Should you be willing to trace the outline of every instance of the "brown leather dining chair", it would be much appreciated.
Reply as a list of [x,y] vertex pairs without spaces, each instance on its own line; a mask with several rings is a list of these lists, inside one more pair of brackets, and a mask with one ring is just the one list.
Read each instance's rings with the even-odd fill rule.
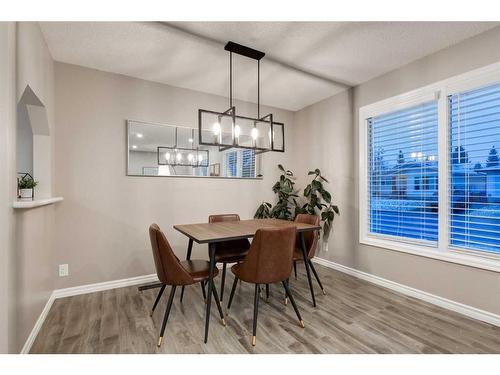
[[[311,260],[314,258],[319,240],[319,231],[313,232],[304,232],[304,241],[306,245],[307,256],[307,260],[308,264],[312,271],[323,293],[326,294],[317,272]],[[293,256],[293,262],[295,278],[297,278],[297,267],[296,269],[297,262],[301,262],[304,261],[303,253],[301,243],[299,236],[297,236]],[[309,224],[319,226],[320,222],[320,218],[316,215],[304,214],[298,214],[295,219],[295,222]]]
[[[220,292],[220,300],[222,303],[225,286],[225,280],[227,263],[238,263],[243,261],[248,253],[248,249],[250,248],[250,242],[246,239],[235,240],[220,242],[215,244],[215,259],[216,263],[223,263]],[[211,223],[235,221],[240,221],[240,218],[238,214],[219,214],[215,215],[210,215],[208,221]]]
[[[157,346],[160,348],[177,286],[186,286],[207,281],[209,277],[209,262],[204,260],[190,260],[180,261],[174,253],[164,234],[160,229],[157,224],[152,224],[149,228],[149,232],[155,266],[158,278],[161,284],[160,290],[155,301],[150,315],[152,316],[167,285],[171,286],[170,293],[162,325]],[[219,312],[222,324],[226,326],[224,317],[215,286],[213,288],[213,293]],[[214,277],[218,274],[218,270],[214,269]]]
[[256,336],[259,296],[260,294],[260,284],[268,284],[281,282],[298,318],[300,326],[304,329],[304,323],[288,286],[288,282],[292,269],[292,258],[296,235],[296,230],[294,226],[279,228],[260,229],[256,232],[248,253],[243,262],[235,265],[231,269],[235,277],[231,291],[227,309],[230,309],[238,280],[255,284],[252,346],[256,345]]

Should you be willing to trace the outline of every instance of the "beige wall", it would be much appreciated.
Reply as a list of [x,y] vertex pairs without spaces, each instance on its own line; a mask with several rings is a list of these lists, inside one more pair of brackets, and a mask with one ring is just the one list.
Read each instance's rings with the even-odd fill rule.
[[[21,349],[54,288],[54,283],[57,272],[54,260],[54,233],[55,217],[54,206],[44,206],[27,210],[16,210],[14,230],[15,246],[15,289],[16,339],[15,352]],[[37,97],[41,99],[46,109],[49,129],[53,129],[54,117],[54,64],[37,23],[26,23],[17,23],[17,98],[19,99],[25,87],[29,85]],[[36,196],[50,196],[52,188],[53,139],[51,135],[34,137],[34,178],[40,181],[40,188],[36,190]]]
[[[56,288],[60,288],[137,276],[155,272],[147,230],[154,221],[161,226],[178,255],[185,257],[187,239],[172,229],[175,223],[205,222],[211,213],[238,212],[242,218],[251,218],[261,199],[272,199],[271,185],[277,173],[276,163],[285,162],[291,150],[284,153],[268,153],[264,155],[264,180],[237,180],[199,179],[175,177],[126,177],[126,120],[130,119],[185,126],[197,126],[197,108],[225,110],[228,105],[227,98],[192,91],[61,63],[56,63],[56,165],[56,193],[65,199],[56,209],[56,264],[69,263],[70,276],[57,279]],[[273,108],[262,108],[262,113],[273,112],[276,120],[284,122],[288,132],[293,126],[293,113]],[[256,113],[255,104],[236,103],[239,113],[249,115]],[[207,257],[207,246],[194,246],[194,256]]]
[[15,257],[14,238],[15,216],[12,205],[15,195],[15,138],[16,116],[15,106],[16,98],[15,88],[16,26],[14,22],[0,22],[0,174],[1,178],[0,189],[0,353],[14,352],[16,348],[16,334],[15,330],[16,324],[15,297]]
[[[412,287],[443,297],[495,313],[500,315],[500,274],[493,272],[394,251],[359,244],[358,209],[358,191],[359,187],[358,170],[359,159],[358,140],[358,112],[360,107],[476,68],[500,61],[500,27],[412,63],[399,69],[360,85],[353,90],[352,118],[346,114],[344,107],[347,103],[349,94],[343,93],[300,111],[295,115],[295,124],[297,129],[308,129],[313,130],[302,145],[313,160],[319,161],[318,167],[325,170],[333,182],[333,192],[342,212],[335,225],[335,231],[330,241],[330,252],[320,253],[320,257]],[[351,248],[349,238],[353,241]],[[323,142],[317,142],[321,138]]]

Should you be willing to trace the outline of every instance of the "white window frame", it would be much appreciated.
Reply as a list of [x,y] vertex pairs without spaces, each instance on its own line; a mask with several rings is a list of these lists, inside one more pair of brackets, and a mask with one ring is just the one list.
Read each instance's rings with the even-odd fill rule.
[[[421,88],[359,108],[359,243],[364,244],[465,265],[493,271],[500,272],[500,255],[473,250],[466,250],[449,246],[449,228],[448,224],[449,214],[449,161],[448,96],[500,82],[500,62],[491,65],[449,78]],[[428,102],[437,99],[438,111],[438,166],[439,170],[438,227],[438,246],[429,246],[409,240],[408,241],[385,238],[381,236],[370,234],[368,224],[368,146],[368,119],[380,115]]]

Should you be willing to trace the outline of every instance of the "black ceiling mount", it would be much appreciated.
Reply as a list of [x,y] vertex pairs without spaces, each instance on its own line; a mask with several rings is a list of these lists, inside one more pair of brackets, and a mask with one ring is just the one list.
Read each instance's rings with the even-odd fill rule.
[[265,53],[251,48],[246,46],[229,41],[225,46],[224,49],[227,51],[242,55],[252,59],[258,60],[262,59],[265,55]]

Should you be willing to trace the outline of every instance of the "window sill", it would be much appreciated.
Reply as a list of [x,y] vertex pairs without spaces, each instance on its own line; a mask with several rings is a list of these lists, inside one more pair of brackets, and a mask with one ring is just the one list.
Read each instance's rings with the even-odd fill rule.
[[13,207],[16,209],[28,209],[43,206],[45,205],[54,204],[63,200],[63,197],[52,197],[50,198],[39,199],[31,200],[17,200],[13,202]]
[[389,250],[393,250],[411,254],[430,258],[471,267],[478,268],[500,273],[500,257],[494,254],[488,255],[490,254],[471,255],[459,250],[449,249],[445,252],[436,248],[433,248],[416,244],[409,244],[402,242],[388,240],[379,238],[369,237],[360,238],[360,244],[370,245]]

